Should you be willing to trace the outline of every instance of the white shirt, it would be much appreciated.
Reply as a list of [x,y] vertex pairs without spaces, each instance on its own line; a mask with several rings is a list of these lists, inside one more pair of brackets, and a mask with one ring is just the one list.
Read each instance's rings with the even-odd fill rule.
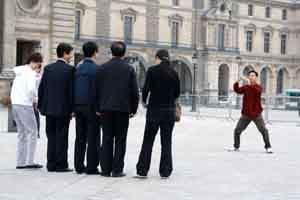
[[35,71],[31,69],[30,65],[22,65],[24,66],[15,67],[14,70],[16,76],[13,82],[13,84],[11,92],[11,101],[13,105],[19,105],[32,106],[35,101],[36,101],[37,97],[37,82],[36,73]]

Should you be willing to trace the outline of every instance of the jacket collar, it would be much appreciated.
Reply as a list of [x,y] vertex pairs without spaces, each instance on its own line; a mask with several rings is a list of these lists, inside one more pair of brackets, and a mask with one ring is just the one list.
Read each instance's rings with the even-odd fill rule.
[[64,62],[64,63],[68,64],[68,62],[62,58],[58,58],[57,61],[58,62]]
[[84,58],[83,62],[95,63],[95,61],[91,58]]

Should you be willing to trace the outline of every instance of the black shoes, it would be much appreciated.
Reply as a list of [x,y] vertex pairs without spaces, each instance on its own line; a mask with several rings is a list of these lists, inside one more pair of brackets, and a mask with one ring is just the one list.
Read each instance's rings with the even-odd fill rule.
[[112,176],[108,173],[106,173],[100,172],[99,174],[103,177],[110,177]]
[[127,176],[126,175],[126,174],[122,172],[120,173],[114,173],[113,171],[112,176],[114,178],[119,178]]
[[[63,168],[61,169],[57,169],[54,171],[59,172],[63,172],[61,173],[66,172],[73,172],[73,169],[67,168]],[[48,171],[49,171],[49,170],[48,169]]]
[[86,168],[84,167],[85,168],[75,169],[75,170],[77,174],[82,174],[86,172]]
[[90,171],[92,170],[86,170],[86,174],[89,175],[101,175],[101,174],[98,170],[98,169],[94,170]]
[[142,179],[146,179],[149,177],[147,175],[138,173],[137,174],[135,177],[135,178]]
[[30,164],[32,165],[21,166],[17,166],[16,169],[39,169],[43,168],[43,165],[37,164]]
[[26,169],[26,166],[17,166],[16,169]]
[[43,165],[37,164],[34,164],[26,166],[27,169],[39,169],[43,168]]

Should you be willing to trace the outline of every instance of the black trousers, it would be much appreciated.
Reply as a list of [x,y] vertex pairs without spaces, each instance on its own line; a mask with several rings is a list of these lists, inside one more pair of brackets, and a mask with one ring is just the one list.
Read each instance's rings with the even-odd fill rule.
[[147,176],[148,172],[150,168],[152,152],[154,141],[159,129],[160,129],[161,145],[161,155],[159,171],[162,177],[169,177],[173,171],[172,148],[172,134],[174,127],[175,123],[174,114],[174,110],[169,111],[167,110],[162,110],[160,111],[148,112],[147,115],[148,115],[146,123],[143,141],[142,148],[140,153],[138,162],[136,166],[137,170],[137,174]]
[[75,110],[76,118],[76,136],[75,143],[74,160],[75,170],[82,173],[85,168],[84,163],[86,151],[87,151],[86,161],[87,165],[86,168],[87,172],[93,172],[97,170],[99,164],[100,158],[100,124],[97,118],[95,108],[87,105],[79,105],[81,106],[76,106]]
[[115,173],[122,173],[124,166],[124,161],[126,150],[127,139],[127,135],[129,123],[129,113],[113,112],[104,112],[101,118],[103,134],[101,154],[101,160],[100,164],[101,164],[102,173],[109,174],[112,172]]
[[253,121],[258,129],[262,135],[264,142],[265,146],[263,147],[267,148],[270,148],[271,146],[269,137],[269,133],[262,116],[260,114],[258,117],[254,119],[250,119],[249,117],[245,116],[241,116],[241,117],[235,129],[234,134],[234,146],[235,148],[239,148],[240,146],[240,137],[243,131],[247,128],[249,124]]
[[70,117],[60,117],[46,116],[46,134],[48,139],[47,152],[47,170],[52,171],[60,169],[68,168],[68,136],[70,120]]

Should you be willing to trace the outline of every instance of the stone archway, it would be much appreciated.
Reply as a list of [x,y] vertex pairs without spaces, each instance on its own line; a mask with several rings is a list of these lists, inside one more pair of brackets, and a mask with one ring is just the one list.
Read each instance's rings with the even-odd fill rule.
[[296,76],[295,79],[296,77],[295,82],[295,87],[298,89],[300,89],[300,70],[299,68],[296,72]]
[[146,74],[146,68],[144,64],[144,63],[140,57],[129,56],[124,59],[134,68],[134,69],[137,75],[138,86],[140,90],[144,87],[144,85]]
[[254,69],[251,65],[246,66],[243,70],[243,76],[248,76],[248,74],[251,70],[255,70]]
[[286,68],[282,68],[278,71],[277,75],[276,86],[276,94],[283,94],[286,89],[288,89],[289,85],[289,74]]
[[192,74],[188,66],[184,61],[180,60],[176,60],[171,62],[173,63],[171,64],[174,68],[175,70],[178,74],[180,81],[180,85],[182,95],[183,94],[190,93],[191,95],[192,91],[193,81]]
[[270,68],[268,67],[264,67],[261,71],[260,75],[260,79],[261,85],[263,89],[263,93],[267,94],[271,94],[272,88],[272,80],[271,82],[272,76],[272,72]]
[[229,91],[229,68],[227,64],[221,64],[218,71],[218,97],[219,101],[226,101],[228,99]]

